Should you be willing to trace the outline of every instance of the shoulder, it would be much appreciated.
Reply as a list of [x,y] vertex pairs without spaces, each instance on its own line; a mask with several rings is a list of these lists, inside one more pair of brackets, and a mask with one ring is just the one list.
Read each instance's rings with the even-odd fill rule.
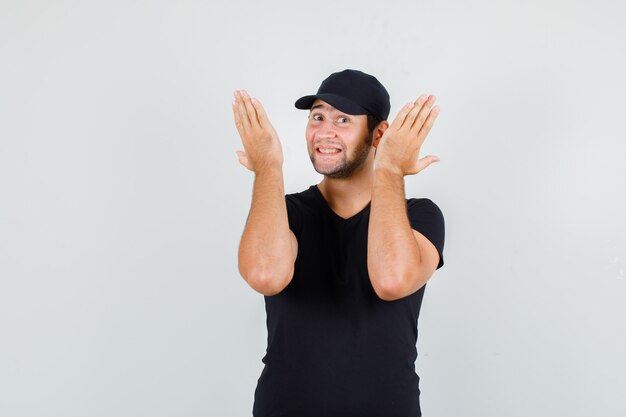
[[406,199],[407,209],[410,212],[427,212],[440,215],[443,218],[443,213],[437,204],[436,204],[431,200],[427,198],[409,198],[411,199]]
[[438,205],[428,198],[413,198],[407,200],[407,213],[412,229],[416,230],[426,237],[438,249],[440,256],[440,261],[439,268],[443,263],[443,250],[445,238],[445,224],[443,214]]
[[306,223],[308,218],[310,218],[319,208],[319,203],[316,194],[315,186],[311,186],[306,190],[300,192],[287,194],[285,196],[290,228],[299,236],[301,231],[302,225]]
[[285,197],[288,210],[291,214],[295,214],[297,212],[303,213],[311,208],[316,207],[318,203],[316,194],[315,186],[312,186],[307,189],[303,191],[294,193],[286,194]]
[[315,193],[314,184],[307,189],[303,191],[299,192],[286,194],[285,197],[287,201],[296,204],[309,204],[315,200]]

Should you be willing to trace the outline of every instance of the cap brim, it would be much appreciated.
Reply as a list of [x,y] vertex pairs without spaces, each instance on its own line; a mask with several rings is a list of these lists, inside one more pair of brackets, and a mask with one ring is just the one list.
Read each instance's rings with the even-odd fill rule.
[[295,102],[295,107],[304,110],[309,110],[317,98],[324,101],[339,110],[348,114],[354,115],[369,114],[367,110],[350,100],[338,95],[332,94],[324,93],[322,94],[310,95],[302,97]]

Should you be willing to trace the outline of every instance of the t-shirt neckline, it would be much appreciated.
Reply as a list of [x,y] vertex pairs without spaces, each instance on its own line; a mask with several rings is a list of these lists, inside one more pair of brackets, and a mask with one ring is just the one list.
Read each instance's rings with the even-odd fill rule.
[[337,214],[330,206],[319,189],[317,185],[312,185],[311,187],[314,191],[320,201],[322,205],[329,213],[332,217],[342,222],[348,222],[354,219],[359,217],[368,211],[369,211],[371,203],[371,199],[363,209],[351,216],[347,218],[344,218]]

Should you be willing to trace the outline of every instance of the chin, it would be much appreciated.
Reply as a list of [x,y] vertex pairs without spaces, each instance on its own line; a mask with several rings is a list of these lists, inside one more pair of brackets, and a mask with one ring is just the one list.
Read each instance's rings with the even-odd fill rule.
[[314,165],[314,168],[316,172],[328,178],[333,179],[343,179],[351,177],[357,169],[357,167],[342,166],[329,169],[321,169]]

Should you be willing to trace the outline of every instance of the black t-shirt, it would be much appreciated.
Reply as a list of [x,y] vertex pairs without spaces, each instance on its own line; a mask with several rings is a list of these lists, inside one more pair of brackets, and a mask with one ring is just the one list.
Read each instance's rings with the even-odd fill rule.
[[[286,195],[289,224],[298,241],[298,251],[293,278],[289,285],[277,295],[265,297],[267,317],[268,345],[263,361],[265,365],[255,390],[254,417],[319,417],[352,416],[417,417],[421,415],[419,403],[419,379],[415,371],[417,323],[424,287],[409,296],[393,301],[383,301],[376,294],[371,285],[367,269],[367,246],[370,205],[346,220],[333,212],[314,184],[306,191]],[[438,250],[440,257],[438,268],[443,265],[444,225],[443,215],[437,206],[429,199],[408,199],[407,212],[412,227],[430,240]]]

